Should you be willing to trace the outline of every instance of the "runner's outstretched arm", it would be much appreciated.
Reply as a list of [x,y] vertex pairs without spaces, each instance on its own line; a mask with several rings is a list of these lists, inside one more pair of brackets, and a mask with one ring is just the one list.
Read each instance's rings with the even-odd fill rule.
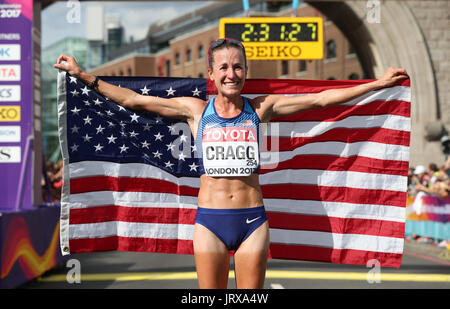
[[[193,117],[191,109],[192,104],[198,103],[199,99],[186,97],[182,98],[174,98],[168,99],[151,96],[144,96],[126,88],[116,86],[101,80],[98,80],[98,84],[95,88],[96,91],[104,96],[121,105],[130,109],[137,110],[143,110],[156,113],[166,117],[182,119],[188,119]],[[58,58],[54,68],[61,69],[80,80],[87,85],[92,85],[97,77],[84,71],[77,63],[74,57],[62,54]]]
[[259,102],[257,102],[261,109],[263,117],[261,117],[267,121],[278,116],[287,116],[295,114],[305,110],[324,107],[344,103],[371,91],[391,86],[400,81],[408,78],[408,76],[405,69],[389,68],[381,78],[371,82],[352,87],[326,90],[319,93],[295,97],[289,97],[278,95],[270,95],[258,98]]

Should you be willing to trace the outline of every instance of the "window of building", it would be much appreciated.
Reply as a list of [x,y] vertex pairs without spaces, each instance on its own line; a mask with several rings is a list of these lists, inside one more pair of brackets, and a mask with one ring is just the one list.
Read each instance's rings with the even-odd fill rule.
[[304,60],[299,60],[298,65],[298,72],[305,72],[306,70],[306,61]]
[[199,76],[197,77],[202,78],[204,77],[203,73],[199,73]]
[[288,75],[289,73],[289,69],[288,62],[287,60],[283,60],[281,64],[282,64],[282,75]]
[[179,65],[181,61],[180,57],[180,53],[178,51],[175,55],[175,64],[178,65]]
[[328,59],[332,58],[336,58],[336,42],[333,40],[329,40],[327,43],[327,57]]
[[200,59],[204,58],[204,49],[203,45],[200,45],[198,49],[198,56],[199,54],[198,58]]
[[359,74],[355,73],[353,73],[349,75],[348,79],[351,80],[356,80],[360,79],[359,76]]
[[189,47],[186,52],[186,60],[187,62],[191,62],[192,58],[191,57],[191,50]]
[[170,72],[171,74],[170,69],[170,60],[166,60],[165,64],[166,68],[166,76],[169,77],[170,77]]
[[354,45],[349,44],[349,47],[348,54],[352,55],[350,54],[355,54],[355,50],[353,46]]
[[334,77],[331,77],[327,78],[327,80],[335,80],[335,78]]

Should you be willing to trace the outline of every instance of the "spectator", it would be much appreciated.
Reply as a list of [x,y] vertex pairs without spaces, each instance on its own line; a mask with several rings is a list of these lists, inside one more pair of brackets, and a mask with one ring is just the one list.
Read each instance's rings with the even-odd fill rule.
[[447,175],[448,178],[450,178],[450,156],[449,156],[446,161],[444,165],[445,171]]
[[414,175],[414,167],[409,167],[408,172],[407,184],[408,186],[408,195],[413,196],[415,195],[415,188],[414,188],[416,183],[413,179]]
[[46,159],[44,173],[41,183],[43,191],[43,199],[48,202],[59,201],[61,196],[62,178],[62,160],[57,163],[54,163]]
[[425,192],[428,187],[429,181],[429,177],[428,177],[426,168],[422,165],[419,165],[415,168],[414,173],[413,180],[415,184],[414,188],[415,188],[416,193],[419,191],[423,191]]
[[430,185],[433,183],[435,183],[439,174],[439,170],[436,164],[434,163],[430,163],[428,166],[427,170],[427,174],[430,180],[429,186]]

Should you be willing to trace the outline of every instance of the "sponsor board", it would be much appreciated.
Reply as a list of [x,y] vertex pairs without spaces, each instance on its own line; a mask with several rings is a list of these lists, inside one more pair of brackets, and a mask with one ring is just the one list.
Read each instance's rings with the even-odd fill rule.
[[21,53],[20,44],[0,44],[0,61],[17,61],[21,59]]
[[21,99],[21,86],[19,85],[0,85],[0,102],[13,102],[20,101]]
[[4,106],[0,106],[0,122],[17,122],[21,120],[20,114],[21,110],[20,106],[14,105],[9,106],[7,105],[2,105]]
[[20,142],[21,140],[21,127],[19,126],[0,126],[0,142]]
[[21,147],[19,146],[0,146],[0,163],[20,163],[21,161]]
[[20,65],[0,65],[0,81],[20,81],[21,79],[21,70]]

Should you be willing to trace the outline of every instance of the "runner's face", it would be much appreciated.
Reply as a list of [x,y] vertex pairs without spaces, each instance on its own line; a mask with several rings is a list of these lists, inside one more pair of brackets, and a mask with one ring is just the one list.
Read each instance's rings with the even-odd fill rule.
[[210,79],[214,81],[219,93],[225,96],[239,96],[244,84],[247,72],[247,70],[244,57],[238,48],[229,47],[220,49],[214,51],[212,56],[213,58],[212,69],[208,69]]

